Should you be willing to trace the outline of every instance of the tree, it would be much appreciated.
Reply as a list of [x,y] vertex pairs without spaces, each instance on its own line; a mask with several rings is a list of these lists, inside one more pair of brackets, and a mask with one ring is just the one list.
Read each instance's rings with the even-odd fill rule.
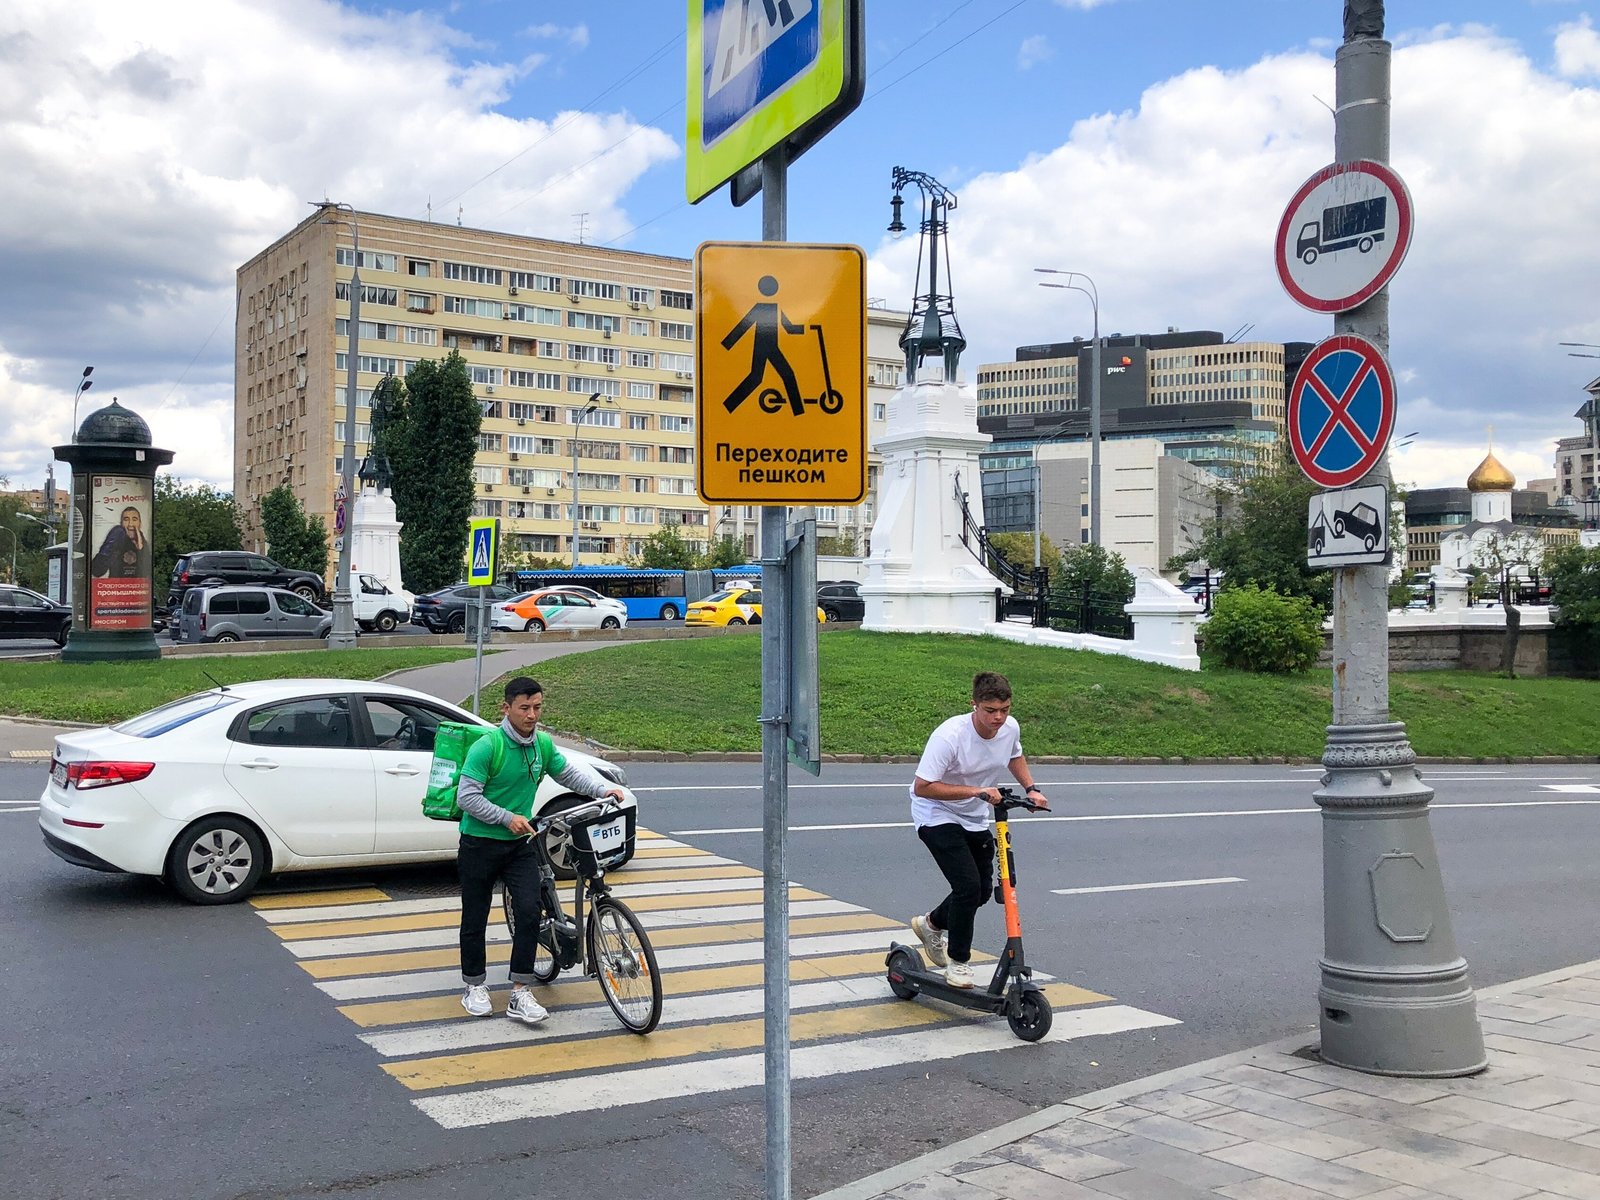
[[325,579],[328,566],[328,537],[324,519],[319,515],[308,515],[288,484],[281,484],[261,498],[260,505],[263,530],[269,546],[269,552],[278,563],[291,569],[310,571]]
[[817,538],[816,554],[843,557],[856,557],[858,550],[855,534],[839,534],[837,535],[824,535]]
[[743,565],[747,559],[742,543],[732,535],[724,534],[713,542],[702,557],[699,565],[705,569],[727,568]]
[[400,551],[402,572],[407,589],[423,594],[461,579],[474,497],[473,469],[483,414],[465,360],[454,350],[442,360],[417,362],[403,382],[386,378],[375,392],[373,404],[387,404],[382,442],[373,448],[387,455],[394,477],[393,497],[398,518],[403,524]]
[[[11,536],[0,540],[0,573],[7,575],[7,582],[18,583],[39,591],[44,591],[47,575],[47,558],[44,551],[55,539],[50,528],[19,516],[28,509],[16,496],[0,496],[0,527],[15,537],[15,579],[10,578],[13,546]],[[60,530],[64,541],[65,531],[63,518]],[[6,484],[0,476],[0,488]]]
[[243,521],[232,494],[203,483],[191,483],[172,475],[158,474],[155,479],[152,514],[153,531],[152,546],[154,579],[158,588],[164,587],[179,555],[198,551],[239,550],[243,548],[242,533]]
[[[1004,560],[1019,569],[1030,570],[1034,563],[1034,538],[1031,532],[989,533],[988,542],[992,549]],[[1039,562],[1055,576],[1061,552],[1048,537],[1041,535]]]
[[1205,560],[1213,573],[1222,573],[1222,589],[1250,584],[1286,595],[1307,596],[1324,609],[1331,605],[1332,579],[1330,572],[1312,570],[1307,563],[1307,516],[1310,499],[1320,489],[1302,474],[1292,459],[1281,454],[1262,472],[1239,483],[1235,492],[1219,494],[1218,515],[1203,524],[1200,540],[1193,550],[1166,563],[1167,570],[1184,570],[1193,559]]
[[644,540],[634,564],[642,568],[665,569],[687,569],[696,566],[696,555],[694,547],[683,538],[678,525],[665,525]]

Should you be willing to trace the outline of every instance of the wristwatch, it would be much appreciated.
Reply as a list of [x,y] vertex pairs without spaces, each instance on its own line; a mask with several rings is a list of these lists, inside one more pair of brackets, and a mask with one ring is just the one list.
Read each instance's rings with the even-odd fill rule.
[[1042,793],[1041,789],[1036,785],[1029,785],[1025,790],[1025,794],[1038,792]]

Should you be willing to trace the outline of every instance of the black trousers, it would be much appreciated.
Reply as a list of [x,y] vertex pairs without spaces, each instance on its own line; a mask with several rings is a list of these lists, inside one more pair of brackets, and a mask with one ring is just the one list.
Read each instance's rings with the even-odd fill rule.
[[954,822],[917,827],[918,836],[928,848],[951,887],[951,892],[929,915],[934,926],[947,932],[947,954],[955,962],[970,962],[975,914],[991,895],[995,845],[990,830],[971,831]]
[[460,839],[457,864],[462,896],[462,907],[459,939],[462,979],[469,986],[486,982],[486,929],[496,882],[503,880],[513,896],[515,922],[509,976],[512,983],[531,984],[539,929],[540,913],[539,896],[540,874],[536,852],[527,838],[499,839],[463,834]]

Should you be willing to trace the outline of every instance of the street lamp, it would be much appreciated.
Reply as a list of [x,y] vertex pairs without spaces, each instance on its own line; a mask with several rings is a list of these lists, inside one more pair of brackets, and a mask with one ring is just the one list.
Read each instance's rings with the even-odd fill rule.
[[[350,205],[326,201],[314,202],[325,223],[340,223],[340,219],[331,215],[336,210],[347,212],[352,235],[353,256],[349,296],[348,344],[345,415],[345,432],[340,485],[344,505],[353,505],[355,440],[361,287],[359,272],[359,229],[355,211]],[[353,649],[358,644],[350,584],[352,543],[351,530],[342,527],[340,500],[335,497],[335,525],[339,546],[333,602],[333,625],[326,644],[329,649]]]
[[[1589,401],[1574,415],[1588,422],[1591,437],[1592,494],[1600,494],[1600,396],[1591,393]],[[1562,346],[1581,348],[1577,350],[1568,350],[1571,357],[1600,358],[1600,354],[1580,352],[1584,350],[1600,350],[1600,345],[1574,342],[1561,342]]]
[[1101,513],[1100,494],[1101,484],[1100,461],[1101,421],[1100,383],[1101,374],[1100,363],[1099,309],[1097,288],[1093,280],[1083,273],[1036,267],[1034,272],[1067,277],[1065,283],[1041,282],[1042,287],[1079,291],[1090,298],[1093,312],[1093,337],[1091,353],[1091,377],[1089,393],[1090,415],[1090,544],[1100,545]]
[[600,392],[591,394],[586,404],[575,417],[572,445],[572,569],[578,569],[580,559],[579,536],[579,485],[578,480],[579,458],[579,432],[587,417],[599,407],[602,402],[615,405],[615,401]]
[[[69,484],[68,501],[67,572],[64,596],[69,607],[73,604],[72,587],[72,572],[71,568],[74,540],[76,507],[74,501],[75,479]],[[79,400],[82,394],[92,386],[91,374],[95,368],[90,365],[84,367],[74,393],[72,426],[69,432],[69,442],[75,440],[78,427],[77,412]]]

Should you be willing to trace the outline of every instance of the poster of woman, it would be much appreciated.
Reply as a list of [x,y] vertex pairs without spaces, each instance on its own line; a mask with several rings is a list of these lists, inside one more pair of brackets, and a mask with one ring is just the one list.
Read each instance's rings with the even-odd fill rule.
[[152,498],[150,478],[115,475],[93,475],[89,484],[90,545],[97,547],[90,564],[90,628],[97,630],[124,630],[147,629],[151,626],[152,558],[150,538]]

